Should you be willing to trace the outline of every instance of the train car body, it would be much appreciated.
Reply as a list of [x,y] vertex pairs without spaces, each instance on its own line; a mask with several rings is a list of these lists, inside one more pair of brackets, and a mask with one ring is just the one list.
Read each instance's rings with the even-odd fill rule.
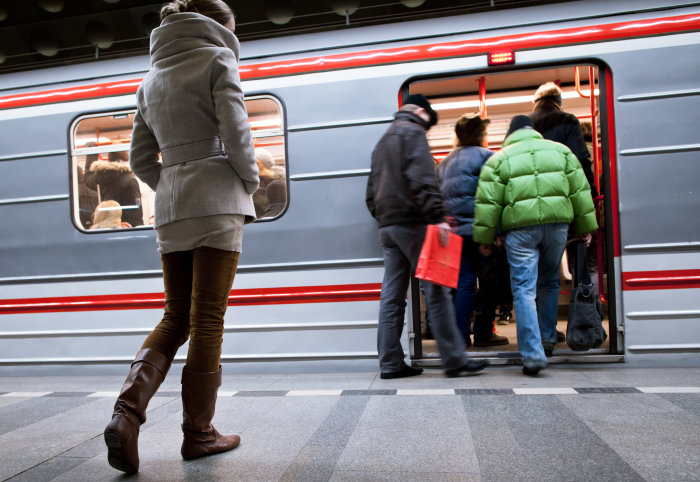
[[[700,106],[700,5],[696,2],[630,1],[610,2],[593,0],[393,24],[243,43],[240,70],[257,145],[271,150],[286,195],[275,211],[245,229],[243,252],[227,312],[222,360],[243,369],[376,369],[376,323],[383,270],[376,225],[363,204],[371,152],[404,97],[420,91],[441,107],[441,124],[429,134],[436,158],[446,149],[451,119],[485,101],[496,125],[507,126],[507,117],[532,109],[519,96],[530,95],[541,81],[559,79],[572,92],[571,72],[588,72],[579,103],[587,106],[599,137],[596,156],[601,212],[601,290],[608,303],[610,344],[605,349],[562,357],[566,360],[632,360],[641,354],[666,353],[679,358],[694,358],[700,351],[700,200],[700,143],[697,132]],[[81,192],[89,156],[100,159],[128,148],[129,117],[135,109],[135,92],[150,63],[147,56],[0,75],[0,373],[17,373],[31,368],[50,373],[128,363],[160,316],[163,304],[161,264],[149,220],[149,193],[142,190],[143,226],[123,229],[89,229],[90,216],[81,217]],[[409,356],[422,360],[416,295],[409,293],[405,342]],[[489,66],[489,53],[514,53],[514,63]]]

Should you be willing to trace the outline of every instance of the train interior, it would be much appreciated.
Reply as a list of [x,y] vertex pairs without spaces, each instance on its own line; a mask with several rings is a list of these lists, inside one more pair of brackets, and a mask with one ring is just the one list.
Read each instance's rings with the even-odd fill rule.
[[[563,110],[576,115],[582,124],[582,128],[589,149],[597,192],[605,193],[601,129],[600,94],[598,87],[598,66],[582,64],[532,70],[522,70],[480,75],[457,75],[413,81],[407,86],[408,94],[420,93],[426,96],[439,114],[439,123],[429,131],[428,137],[434,159],[439,164],[455,146],[454,125],[461,116],[477,114],[490,119],[485,146],[494,151],[500,150],[513,115],[528,114],[533,110],[533,95],[540,84],[553,81],[562,89]],[[517,322],[509,293],[505,293],[497,310],[493,315],[493,332],[499,336],[507,338],[507,343],[490,346],[472,346],[468,349],[472,355],[492,358],[511,359],[518,357],[516,329]],[[424,298],[418,289],[414,288],[411,293],[413,313],[411,353],[414,359],[426,362],[439,358],[436,344],[430,333]],[[588,257],[595,256],[595,263],[589,262],[591,275],[605,314],[602,324],[609,335],[609,301],[605,238],[603,229],[594,235]],[[570,266],[565,253],[560,266],[561,289],[559,299],[557,331],[565,335],[572,282]],[[555,345],[553,361],[566,360],[573,356],[611,353],[611,340],[615,340],[613,333],[601,347],[584,352],[572,352],[564,341]],[[597,207],[599,226],[604,226],[604,196],[599,196],[593,200]],[[474,304],[474,312],[480,309],[477,293]]]
[[[102,202],[102,194],[110,180],[108,176],[99,176],[103,169],[114,171],[110,162],[127,163],[135,110],[98,113],[81,116],[74,121],[71,130],[71,138],[74,211],[74,223],[81,230],[102,232],[115,229],[150,228],[153,223],[155,193],[144,183],[134,177],[139,187],[139,193],[133,197],[133,202],[118,205]],[[245,99],[261,178],[261,189],[253,196],[257,217],[261,220],[272,220],[282,215],[287,203],[287,174],[282,107],[276,99],[264,95]],[[125,214],[130,210],[140,210],[141,216],[137,221]],[[128,218],[132,223],[123,221]]]

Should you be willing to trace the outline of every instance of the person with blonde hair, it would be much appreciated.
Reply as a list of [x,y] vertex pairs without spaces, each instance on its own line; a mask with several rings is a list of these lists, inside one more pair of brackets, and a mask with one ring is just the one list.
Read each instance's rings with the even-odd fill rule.
[[544,139],[549,140],[563,144],[569,148],[579,161],[592,191],[593,198],[597,197],[592,169],[590,153],[585,142],[580,122],[576,116],[563,110],[562,89],[553,82],[546,82],[538,87],[533,97],[534,108],[529,116],[535,130],[542,134]]
[[110,466],[131,474],[139,469],[138,440],[139,426],[146,421],[146,406],[163,381],[178,349],[189,339],[187,361],[182,371],[183,437],[181,454],[185,461],[230,450],[240,445],[240,436],[222,435],[211,425],[222,374],[220,362],[224,318],[242,244],[243,225],[255,221],[252,194],[258,189],[259,179],[251,133],[238,71],[239,49],[233,12],[223,0],[176,0],[161,9],[161,25],[152,32],[150,49],[152,68],[144,78],[136,94],[138,109],[134,117],[130,161],[133,172],[155,191],[155,230],[163,268],[165,311],[161,321],[146,339],[133,362],[128,376],[115,405],[113,416],[104,433]]
[[122,221],[122,211],[119,203],[113,200],[107,200],[98,204],[93,214],[92,224],[89,229],[91,230],[100,229],[115,229],[131,227],[130,224]]

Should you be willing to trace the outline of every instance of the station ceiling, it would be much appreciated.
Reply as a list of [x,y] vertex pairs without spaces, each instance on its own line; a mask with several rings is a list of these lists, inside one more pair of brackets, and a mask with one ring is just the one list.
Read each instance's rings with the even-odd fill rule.
[[[0,0],[0,73],[32,69],[47,66],[148,53],[150,31],[159,24],[159,8],[166,2],[143,0]],[[352,28],[413,19],[428,18],[561,2],[549,0],[539,1],[513,0],[227,0],[236,14],[236,33],[240,40],[267,38],[293,34]]]

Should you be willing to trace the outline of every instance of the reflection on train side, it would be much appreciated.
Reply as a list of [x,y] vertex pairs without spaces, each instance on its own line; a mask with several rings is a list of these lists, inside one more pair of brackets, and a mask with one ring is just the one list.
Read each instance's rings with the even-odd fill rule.
[[[75,120],[71,132],[71,171],[73,179],[73,212],[75,223],[79,228],[86,230],[105,230],[135,228],[150,228],[154,223],[154,204],[155,194],[147,185],[136,178],[129,166],[129,151],[134,111],[121,111],[86,115]],[[270,220],[280,216],[287,206],[287,190],[288,180],[286,162],[283,117],[280,103],[272,97],[262,96],[245,99],[255,146],[256,158],[260,172],[260,188],[254,195],[255,210],[258,220]]]

